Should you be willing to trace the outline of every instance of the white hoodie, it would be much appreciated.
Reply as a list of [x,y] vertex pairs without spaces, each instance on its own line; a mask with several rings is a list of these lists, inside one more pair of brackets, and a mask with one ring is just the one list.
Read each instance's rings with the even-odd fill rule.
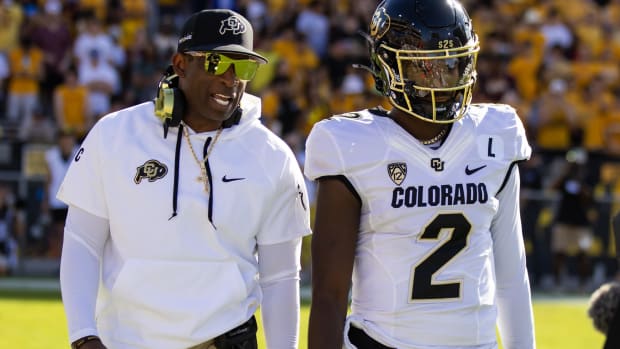
[[[243,113],[239,124],[224,129],[207,160],[211,183],[209,196],[204,192],[204,183],[197,180],[200,170],[185,139],[176,140],[183,136],[178,127],[172,127],[164,139],[162,123],[154,116],[154,103],[148,102],[107,115],[94,126],[76,156],[58,193],[58,198],[91,214],[107,219],[110,225],[110,236],[103,251],[101,282],[97,303],[97,328],[102,339],[110,348],[185,348],[210,339],[244,322],[254,313],[261,302],[261,291],[257,279],[256,244],[272,244],[289,241],[310,233],[307,195],[303,175],[288,145],[260,123],[260,99],[245,93],[241,103]],[[215,131],[197,134],[189,129],[190,140],[199,157],[207,139],[215,137]],[[177,175],[174,167],[177,159],[179,164]],[[175,191],[175,176],[179,189]]]

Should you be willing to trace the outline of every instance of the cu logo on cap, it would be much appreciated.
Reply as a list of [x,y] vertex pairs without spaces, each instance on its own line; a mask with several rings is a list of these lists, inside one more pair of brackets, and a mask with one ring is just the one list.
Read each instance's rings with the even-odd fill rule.
[[238,16],[230,16],[228,19],[222,20],[219,32],[222,36],[228,31],[232,31],[236,35],[240,34],[245,33],[247,29],[245,25]]

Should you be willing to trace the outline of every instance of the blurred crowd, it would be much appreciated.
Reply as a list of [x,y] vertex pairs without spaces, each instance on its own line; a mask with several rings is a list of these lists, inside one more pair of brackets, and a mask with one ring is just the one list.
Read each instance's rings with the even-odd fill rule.
[[[21,157],[21,162],[39,159],[44,170],[39,189],[1,183],[11,200],[0,200],[0,220],[12,223],[0,225],[0,255],[12,255],[1,240],[13,236],[13,254],[58,257],[61,238],[50,239],[49,189],[52,181],[46,156],[27,156],[24,150],[38,149],[41,153],[59,145],[60,139],[71,135],[78,144],[98,118],[114,110],[155,98],[157,83],[176,49],[178,28],[190,13],[208,7],[229,7],[245,15],[255,27],[255,49],[271,60],[248,86],[248,92],[262,97],[263,122],[288,142],[302,165],[305,137],[314,123],[330,115],[378,105],[388,106],[387,101],[375,92],[371,74],[353,65],[367,65],[367,43],[359,31],[366,32],[378,0],[213,0],[209,1],[153,0],[0,0],[0,143],[20,144],[22,151],[4,156]],[[537,0],[481,1],[463,0],[481,41],[474,101],[513,104],[525,124],[534,152],[532,160],[522,165],[524,225],[535,283],[545,284],[545,276],[553,276],[552,283],[559,285],[564,274],[591,281],[597,272],[604,275],[600,281],[618,270],[605,259],[611,257],[608,218],[620,205],[620,0]],[[583,204],[584,220],[565,224],[588,225],[589,231],[575,239],[577,245],[552,243],[560,216],[563,189],[574,195],[576,182],[582,196],[590,198]],[[15,257],[0,258],[0,274],[16,267]],[[566,184],[565,171],[573,172],[576,163],[583,173]],[[30,214],[4,214],[26,210]]]

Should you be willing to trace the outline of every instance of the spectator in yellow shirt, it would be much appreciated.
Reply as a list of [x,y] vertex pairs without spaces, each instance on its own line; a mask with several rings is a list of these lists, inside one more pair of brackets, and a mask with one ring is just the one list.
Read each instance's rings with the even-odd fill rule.
[[43,77],[43,52],[32,44],[30,38],[26,36],[22,36],[19,46],[9,52],[10,79],[7,89],[7,109],[6,114],[8,122],[14,125],[19,125],[30,120],[35,108],[39,107],[39,95],[40,83]]
[[18,46],[20,28],[24,17],[22,8],[20,4],[14,1],[3,1],[0,5],[0,52],[6,53]]
[[535,127],[536,131],[535,137],[535,141],[541,151],[548,155],[547,159],[552,160],[564,155],[573,145],[573,136],[579,132],[579,126],[578,119],[573,106],[567,98],[568,86],[567,82],[561,79],[554,79],[549,83],[548,88],[537,101],[538,107],[538,113]]
[[67,73],[64,82],[56,87],[54,91],[54,116],[59,129],[70,129],[75,131],[80,140],[87,132],[93,124],[93,120],[89,116],[88,94],[89,92],[87,87],[78,83],[77,73],[75,69],[71,68]]

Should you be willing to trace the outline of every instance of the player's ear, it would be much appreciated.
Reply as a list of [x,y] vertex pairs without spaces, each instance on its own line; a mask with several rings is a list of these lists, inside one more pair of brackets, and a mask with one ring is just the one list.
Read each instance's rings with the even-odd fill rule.
[[185,77],[186,61],[186,60],[183,54],[178,52],[173,55],[172,60],[172,67],[176,75],[180,77]]

